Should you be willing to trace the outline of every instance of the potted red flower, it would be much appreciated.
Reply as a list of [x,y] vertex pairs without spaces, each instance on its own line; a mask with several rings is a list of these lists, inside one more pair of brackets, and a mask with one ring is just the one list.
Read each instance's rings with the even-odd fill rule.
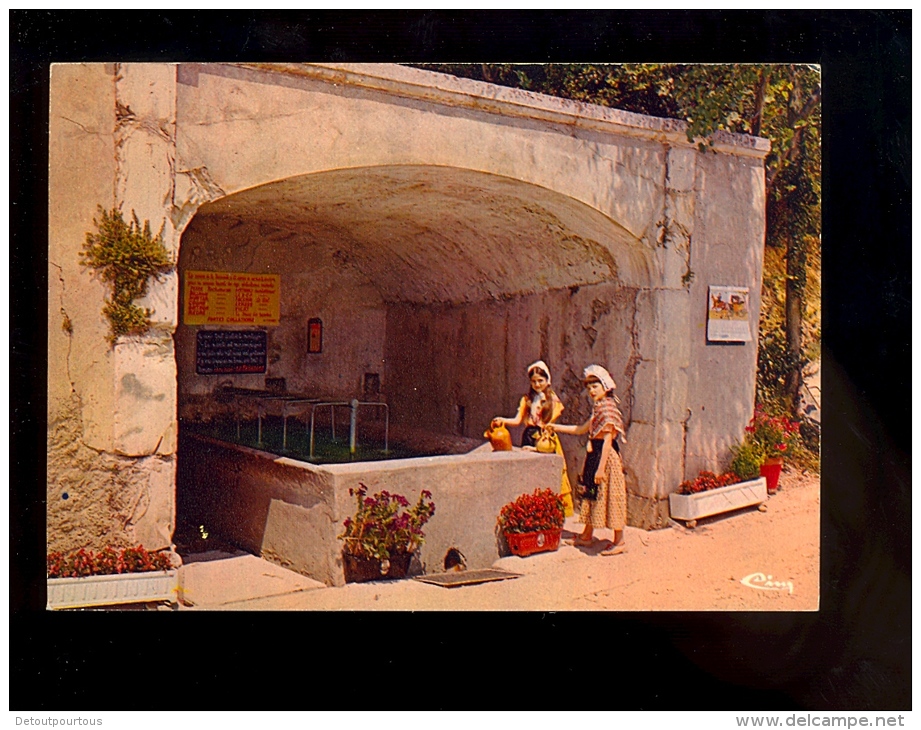
[[762,477],[745,479],[732,471],[719,475],[709,471],[701,471],[696,478],[682,482],[679,486],[678,491],[669,495],[669,510],[672,518],[684,520],[689,528],[695,527],[698,519],[755,505],[760,505],[767,499],[766,480]]
[[169,551],[149,551],[141,546],[122,548],[107,546],[98,552],[82,549],[68,553],[52,552],[47,554],[47,574],[48,608],[57,609],[145,602],[177,601],[178,575],[174,562],[175,558]]
[[719,475],[709,471],[701,471],[697,477],[693,480],[688,480],[683,482],[679,485],[678,494],[684,495],[688,495],[725,487],[743,481],[732,471]]
[[502,508],[498,520],[499,528],[513,554],[523,557],[539,552],[552,551],[558,549],[565,516],[562,496],[549,489],[537,490],[530,494],[524,494]]
[[745,441],[753,447],[761,456],[760,474],[767,479],[768,494],[772,494],[776,491],[783,464],[783,457],[799,437],[799,423],[792,421],[785,416],[772,416],[765,412],[760,406],[756,406],[753,417],[746,429]]

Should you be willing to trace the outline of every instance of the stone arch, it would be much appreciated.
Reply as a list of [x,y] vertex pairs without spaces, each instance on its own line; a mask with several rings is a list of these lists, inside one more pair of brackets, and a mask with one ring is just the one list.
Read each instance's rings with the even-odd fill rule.
[[[345,256],[379,287],[385,301],[454,303],[618,280],[631,287],[650,287],[654,262],[650,250],[622,226],[598,210],[558,192],[518,180],[476,170],[432,165],[390,165],[328,170],[288,178],[213,199],[198,208],[198,215],[256,221],[291,234],[306,251],[314,247],[322,257],[324,240],[335,242],[340,257]],[[416,286],[407,274],[424,277]],[[448,271],[455,279],[438,281]]]
[[[603,213],[553,190],[476,170],[426,165],[391,165],[337,169],[295,176],[220,197],[200,205],[183,232],[179,268],[280,274],[282,278],[282,324],[270,333],[270,351],[277,354],[268,376],[284,377],[291,387],[350,397],[370,369],[407,397],[413,377],[451,383],[451,403],[442,408],[402,413],[435,429],[475,433],[488,414],[512,408],[524,358],[569,356],[566,329],[571,326],[574,292],[599,286],[622,293],[621,299],[631,307],[636,291],[650,287],[654,259],[643,243]],[[213,384],[194,375],[192,329],[180,324],[176,334],[181,414],[186,405],[206,400]],[[295,353],[302,349],[302,323],[310,316],[322,316],[330,327],[330,355],[298,364]],[[631,346],[631,311],[618,321],[618,331],[602,338],[626,353]],[[431,348],[446,350],[465,340],[468,366],[455,367],[450,355],[419,351],[431,337]],[[469,393],[474,387],[482,393],[475,403],[457,402],[456,392]],[[243,387],[261,387],[254,375],[237,378]],[[335,337],[345,330],[353,333],[351,347]],[[469,424],[458,427],[458,408]],[[414,355],[399,364],[407,347]],[[369,330],[383,332],[377,343]]]

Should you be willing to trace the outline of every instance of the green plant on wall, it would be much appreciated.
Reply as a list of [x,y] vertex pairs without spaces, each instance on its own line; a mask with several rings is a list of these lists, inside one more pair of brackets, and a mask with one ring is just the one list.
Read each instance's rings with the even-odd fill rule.
[[102,312],[110,324],[109,342],[113,343],[122,335],[143,333],[149,330],[151,310],[137,306],[133,301],[147,294],[150,278],[160,281],[174,266],[169,252],[163,244],[163,226],[156,236],[152,235],[148,220],[142,226],[133,210],[131,222],[125,221],[121,211],[117,207],[108,212],[99,205],[100,218],[93,221],[97,231],[87,233],[80,263],[91,268],[110,286],[111,298],[106,299]]

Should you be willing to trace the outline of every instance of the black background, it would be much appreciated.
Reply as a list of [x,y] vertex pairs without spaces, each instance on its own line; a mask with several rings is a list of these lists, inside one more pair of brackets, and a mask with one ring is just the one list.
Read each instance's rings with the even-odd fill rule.
[[[525,709],[891,710],[911,708],[910,379],[910,108],[911,12],[647,11],[415,11],[302,13],[10,11],[11,69],[11,532],[10,709],[377,709],[484,709],[500,705]],[[44,612],[44,541],[47,266],[47,120],[49,63],[77,61],[324,61],[351,62],[654,62],[804,62],[821,64],[823,75],[823,418],[821,611],[813,613],[470,613],[444,614],[298,613],[266,614]]]

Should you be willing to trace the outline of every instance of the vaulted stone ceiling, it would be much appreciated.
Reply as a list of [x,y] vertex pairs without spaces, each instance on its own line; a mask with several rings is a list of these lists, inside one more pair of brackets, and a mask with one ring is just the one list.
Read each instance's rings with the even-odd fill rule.
[[376,286],[385,302],[456,303],[519,295],[615,279],[638,286],[649,282],[648,257],[639,241],[620,226],[591,207],[542,187],[475,171],[433,166],[384,167],[343,169],[291,178],[236,193],[201,207],[197,215],[236,218],[295,234],[289,241],[300,250],[285,264],[306,271],[333,261],[358,273]]

